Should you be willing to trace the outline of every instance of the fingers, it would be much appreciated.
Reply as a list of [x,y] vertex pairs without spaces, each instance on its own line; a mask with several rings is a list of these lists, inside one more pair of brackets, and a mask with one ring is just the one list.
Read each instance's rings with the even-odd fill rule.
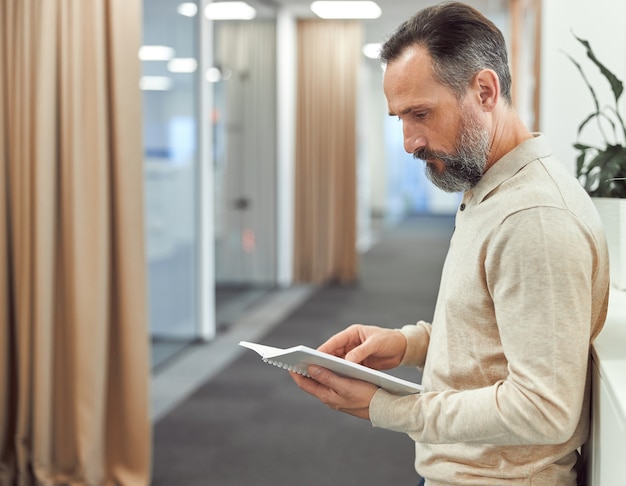
[[333,336],[320,346],[318,350],[361,364],[377,369],[388,369],[397,366],[403,356],[407,341],[399,331],[368,325],[355,324]]
[[373,355],[375,351],[372,340],[367,340],[351,350],[345,355],[345,359],[352,362],[357,363],[361,363],[367,359],[372,353]]
[[344,358],[349,361],[363,364],[371,357],[383,357],[386,353],[387,344],[390,334],[394,331],[373,326],[365,326],[357,325],[353,331],[359,335],[358,340],[351,349],[347,350]]
[[356,324],[351,326],[336,334],[330,338],[317,349],[317,350],[343,358],[349,351],[362,342],[362,334],[360,330],[361,325]]
[[324,386],[312,379],[299,374],[293,372],[289,372],[292,378],[301,389],[306,392],[318,398],[325,391]]
[[317,398],[333,408],[330,404],[333,400],[332,393],[332,389],[337,386],[337,379],[341,380],[342,378],[335,374],[323,368],[316,366],[309,366],[309,372],[310,378],[291,372],[289,373],[301,389]]
[[[406,339],[400,331],[359,324],[355,324],[329,338],[318,350],[356,363],[360,363],[375,369],[387,369],[396,367],[400,363],[406,348]],[[342,377],[323,368],[312,366],[308,368],[311,379],[291,372],[292,378],[302,390],[314,396],[331,408],[365,419],[369,419],[369,403],[378,389],[376,386],[362,381]]]
[[291,373],[294,380],[302,390],[312,395],[331,408],[364,419],[369,419],[369,404],[378,387],[358,380],[354,380],[342,377],[323,368],[311,366],[308,373],[314,378],[309,378]]

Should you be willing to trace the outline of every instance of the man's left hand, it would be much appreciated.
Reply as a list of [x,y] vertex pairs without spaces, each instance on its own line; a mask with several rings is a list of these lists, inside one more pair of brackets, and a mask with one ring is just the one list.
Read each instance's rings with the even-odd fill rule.
[[301,389],[317,398],[331,408],[369,421],[369,404],[378,387],[363,381],[342,377],[324,368],[316,366],[310,366],[308,371],[312,378],[308,378],[298,374],[290,372],[293,379]]

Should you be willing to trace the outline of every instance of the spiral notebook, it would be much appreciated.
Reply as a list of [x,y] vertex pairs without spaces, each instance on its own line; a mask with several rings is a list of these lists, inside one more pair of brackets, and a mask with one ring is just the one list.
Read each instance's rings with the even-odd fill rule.
[[273,365],[308,377],[307,369],[309,365],[317,365],[328,369],[340,375],[368,382],[378,386],[394,394],[401,395],[415,394],[423,391],[423,386],[362,365],[301,345],[295,346],[287,349],[283,349],[244,341],[238,344],[255,351],[261,356],[263,361]]

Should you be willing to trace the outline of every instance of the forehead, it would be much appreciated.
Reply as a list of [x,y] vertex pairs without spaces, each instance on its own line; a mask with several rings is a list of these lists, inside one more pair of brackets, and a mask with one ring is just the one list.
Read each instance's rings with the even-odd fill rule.
[[420,71],[426,68],[432,71],[432,60],[427,48],[418,44],[414,44],[407,47],[396,57],[388,62],[387,68],[391,68],[391,71],[411,69],[419,69]]
[[422,102],[432,102],[443,96],[454,96],[451,90],[437,81],[434,76],[431,58],[426,48],[416,45],[408,48],[397,58],[388,63],[385,70],[383,82],[384,91],[389,104],[390,111],[398,113],[408,106]]

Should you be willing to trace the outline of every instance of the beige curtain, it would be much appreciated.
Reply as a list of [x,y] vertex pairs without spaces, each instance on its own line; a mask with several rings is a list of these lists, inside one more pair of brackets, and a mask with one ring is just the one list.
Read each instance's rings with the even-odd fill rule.
[[141,110],[138,82],[140,71],[137,55],[141,34],[141,0],[4,0],[0,1],[0,296],[0,485],[137,485],[149,483],[151,429],[148,410],[148,382],[149,374],[143,232]]
[[303,20],[298,23],[298,91],[296,153],[296,196],[294,275],[297,281],[321,283],[332,281],[348,283],[356,279],[358,270],[356,247],[356,114],[357,82],[361,45],[361,24],[353,21],[329,21]]

